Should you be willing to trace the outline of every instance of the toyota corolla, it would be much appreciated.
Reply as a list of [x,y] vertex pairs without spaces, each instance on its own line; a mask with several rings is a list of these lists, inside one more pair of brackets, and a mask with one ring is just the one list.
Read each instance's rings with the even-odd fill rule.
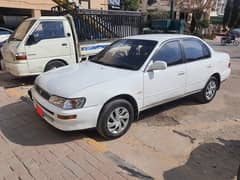
[[154,35],[144,35],[134,36],[118,40],[112,44],[89,61],[73,65],[50,71],[41,75],[36,79],[34,87],[30,90],[30,94],[33,100],[34,106],[38,114],[49,123],[60,130],[68,131],[95,128],[104,138],[116,138],[121,136],[126,133],[133,121],[138,118],[139,113],[144,110],[149,108],[193,94],[196,95],[200,102],[207,103],[212,101],[220,87],[221,83],[229,77],[231,71],[230,66],[230,58],[228,54],[214,51],[207,43],[197,37],[184,35]]

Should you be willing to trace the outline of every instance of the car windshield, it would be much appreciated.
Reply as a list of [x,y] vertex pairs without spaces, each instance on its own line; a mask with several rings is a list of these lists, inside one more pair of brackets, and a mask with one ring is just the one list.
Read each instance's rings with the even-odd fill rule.
[[153,50],[157,43],[156,41],[144,40],[127,39],[123,39],[117,41],[111,45],[106,48],[90,60],[92,62],[109,66],[126,69],[134,70],[138,70],[144,63]]
[[19,25],[15,32],[11,35],[10,40],[13,40],[22,41],[25,36],[29,30],[35,22],[35,20],[27,20],[25,21]]

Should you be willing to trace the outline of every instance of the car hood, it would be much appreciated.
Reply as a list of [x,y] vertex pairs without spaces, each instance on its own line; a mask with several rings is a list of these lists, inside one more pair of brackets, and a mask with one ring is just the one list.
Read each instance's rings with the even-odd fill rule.
[[84,62],[82,63],[73,65],[61,68],[44,73],[37,78],[35,83],[43,89],[47,91],[51,95],[55,95],[67,98],[75,98],[74,95],[87,88],[103,83],[116,80],[120,78],[126,78],[131,74],[135,72],[135,71],[128,70],[111,67],[98,64],[90,62]]

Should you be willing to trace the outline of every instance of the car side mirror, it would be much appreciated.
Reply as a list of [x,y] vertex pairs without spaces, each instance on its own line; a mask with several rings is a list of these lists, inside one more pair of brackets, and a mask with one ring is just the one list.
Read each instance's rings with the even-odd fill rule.
[[27,41],[26,45],[31,45],[36,44],[39,40],[36,39],[34,35],[30,35]]
[[150,65],[147,71],[150,72],[158,70],[163,70],[167,69],[167,63],[163,61],[155,61],[154,63]]

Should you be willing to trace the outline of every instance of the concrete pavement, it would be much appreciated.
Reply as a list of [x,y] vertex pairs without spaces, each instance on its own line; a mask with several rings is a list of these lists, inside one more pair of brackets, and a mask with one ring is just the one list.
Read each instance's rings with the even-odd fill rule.
[[104,146],[99,145],[96,141],[87,137],[79,132],[69,133],[65,133],[55,129],[46,123],[40,118],[36,114],[27,99],[20,100],[11,95],[19,94],[16,91],[15,94],[8,93],[0,86],[0,179],[22,180],[29,179],[91,179],[117,179],[121,180],[128,179],[138,179],[139,176],[123,168],[106,156],[107,150]]

